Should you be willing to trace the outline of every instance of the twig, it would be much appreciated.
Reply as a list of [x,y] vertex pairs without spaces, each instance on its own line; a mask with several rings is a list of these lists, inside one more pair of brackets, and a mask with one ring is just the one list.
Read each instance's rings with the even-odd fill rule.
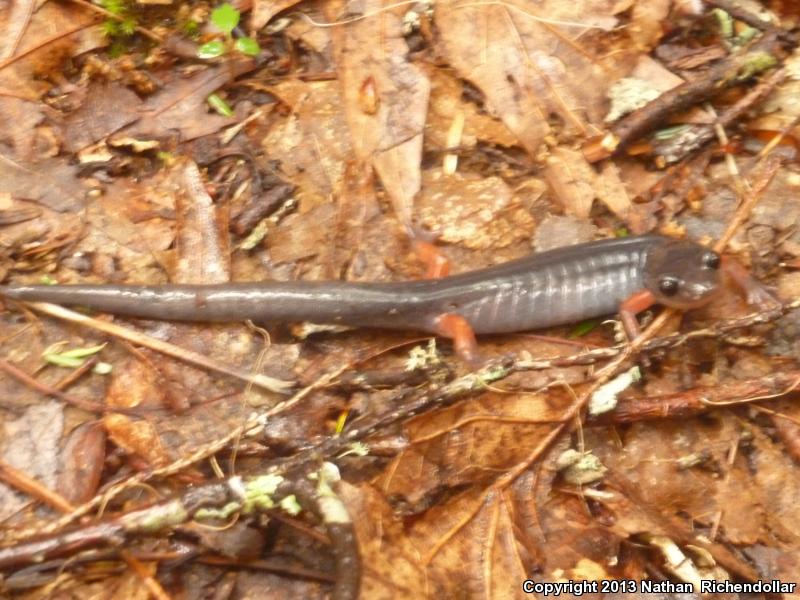
[[612,126],[609,133],[600,141],[593,140],[585,146],[584,151],[589,161],[594,162],[612,155],[649,132],[671,115],[712,97],[724,90],[741,82],[745,77],[749,77],[772,66],[772,62],[763,58],[773,56],[779,48],[776,36],[767,34],[748,49],[716,63],[705,72],[695,78],[667,91],[643,107],[625,116]]
[[603,424],[611,423],[620,424],[667,418],[686,418],[707,412],[711,409],[733,405],[757,402],[769,398],[781,397],[794,391],[800,384],[800,371],[792,371],[772,373],[762,377],[739,381],[724,381],[714,385],[695,388],[682,392],[660,396],[649,396],[619,399],[616,408],[612,411],[591,419],[589,422]]
[[[102,15],[107,18],[119,22],[123,22],[125,17],[111,12],[99,6],[85,0],[69,0],[72,2]],[[137,32],[160,44],[164,44],[164,39],[148,29],[137,25],[133,28]]]
[[423,557],[423,564],[429,564],[442,548],[462,529],[468,525],[484,506],[509,486],[549,449],[552,444],[563,434],[570,430],[582,413],[589,400],[596,390],[620,372],[626,361],[640,351],[644,343],[666,323],[667,314],[662,313],[641,335],[628,345],[623,350],[614,360],[595,373],[592,384],[567,408],[562,416],[562,420],[551,429],[523,460],[497,478],[492,484],[484,499],[477,503],[469,516],[445,533]]
[[327,464],[315,472],[317,485],[312,485],[305,472],[295,474],[293,478],[257,475],[250,478],[232,477],[224,481],[212,483],[190,489],[181,495],[98,523],[83,526],[74,530],[24,541],[12,546],[0,548],[0,570],[8,570],[65,556],[102,545],[118,546],[135,537],[151,535],[170,530],[191,520],[222,520],[234,509],[247,515],[278,506],[292,494],[301,507],[312,512],[325,527],[336,562],[337,574],[332,595],[335,600],[355,600],[358,595],[361,573],[360,557],[352,521],[344,504],[332,487],[339,480],[334,465]]
[[766,21],[757,15],[750,12],[741,6],[729,0],[702,0],[707,4],[724,11],[734,18],[762,31],[772,34],[792,42],[796,41],[791,33],[778,26],[770,21]]
[[[723,114],[719,116],[713,125],[693,125],[685,134],[680,134],[663,142],[654,144],[654,151],[667,164],[672,164],[680,161],[709,142],[714,138],[715,131],[728,126],[772,92],[785,78],[787,74],[786,70],[782,68],[771,74],[731,106],[727,108]],[[726,157],[730,155],[726,153]]]
[[33,478],[4,461],[0,459],[0,478],[8,485],[31,496],[35,499],[44,503],[58,511],[63,512],[69,512],[75,508],[61,495],[49,489]]
[[54,304],[39,302],[27,303],[27,305],[39,312],[64,320],[86,326],[108,334],[149,348],[190,364],[239,379],[270,391],[284,394],[294,387],[294,383],[260,374],[248,373],[229,365],[208,358],[200,354],[148,336],[113,323],[102,321]]
[[800,115],[797,115],[790,120],[778,133],[779,134],[774,137],[759,151],[758,156],[759,160],[762,160],[772,152],[786,137],[800,122]]
[[86,24],[80,24],[63,31],[58,32],[47,38],[41,41],[37,44],[3,60],[0,60],[0,70],[1,70],[29,55],[45,47],[51,43],[67,37],[91,26]]
[[26,373],[5,360],[0,359],[0,370],[6,373],[19,381],[25,385],[43,394],[60,400],[68,404],[89,412],[97,413],[120,412],[128,414],[140,414],[142,410],[134,409],[115,408],[75,397],[62,392],[58,389],[40,382]]
[[[504,378],[515,372],[578,364],[589,364],[598,360],[610,358],[616,359],[599,371],[593,384],[568,410],[563,419],[519,465],[495,482],[493,490],[501,490],[528,468],[555,439],[570,427],[595,389],[610,378],[637,351],[674,347],[694,338],[720,336],[735,329],[769,322],[800,305],[800,298],[781,307],[718,323],[710,328],[648,340],[644,337],[654,330],[651,326],[636,345],[595,350],[571,356],[532,361],[509,357],[497,360],[479,371],[460,378],[436,390],[426,390],[395,410],[364,423],[357,422],[340,437],[327,439],[309,450],[274,462],[267,469],[268,475],[282,475],[310,462],[334,456],[354,442],[428,410],[442,408],[472,394],[483,392],[487,383]],[[71,552],[100,543],[116,542],[135,533],[152,533],[152,527],[146,530],[134,527],[121,528],[119,521],[116,526],[105,524],[87,527],[80,531],[54,535],[45,542],[23,542],[12,548],[0,549],[0,567],[5,568],[28,563],[32,558],[62,552],[68,548]],[[172,474],[218,451],[246,430],[259,425],[260,417],[256,416],[228,436],[161,470],[139,474],[113,487],[38,533],[54,532],[88,512],[105,500],[152,477]],[[221,484],[215,483],[188,490],[180,500],[169,500],[154,507],[125,515],[123,523],[140,524],[146,522],[145,515],[165,516],[165,510],[197,502],[203,498],[219,498]],[[413,392],[405,391],[391,401],[407,398]],[[169,518],[158,522],[168,527],[174,524]],[[665,320],[662,315],[653,325],[657,328]],[[275,415],[277,406],[269,411]],[[182,509],[183,518],[189,518]]]
[[[394,425],[429,411],[444,408],[468,396],[484,391],[489,384],[504,379],[512,373],[598,363],[598,361],[612,359],[611,363],[594,376],[601,379],[608,368],[624,363],[633,350],[644,352],[667,349],[682,345],[692,339],[720,337],[737,329],[772,322],[790,310],[800,307],[800,297],[789,303],[739,318],[719,322],[708,328],[680,334],[673,334],[652,339],[638,338],[635,349],[630,345],[619,345],[614,347],[596,349],[574,355],[533,360],[522,359],[513,355],[494,360],[478,371],[464,376],[433,391],[429,389],[420,393],[413,390],[403,390],[387,401],[389,405],[397,408],[376,417],[354,421],[340,436],[326,439],[316,445],[293,456],[274,460],[269,466],[272,471],[281,472],[298,467],[308,462],[334,457],[352,445]],[[669,317],[669,311],[664,311],[653,324],[661,326]],[[570,422],[575,415],[568,411],[562,422]]]
[[750,187],[749,195],[743,199],[734,216],[729,222],[725,232],[715,244],[714,250],[721,253],[725,248],[743,222],[748,218],[752,210],[761,198],[764,192],[776,174],[781,164],[781,159],[773,156],[772,158],[767,158],[763,163],[759,163],[760,169]]

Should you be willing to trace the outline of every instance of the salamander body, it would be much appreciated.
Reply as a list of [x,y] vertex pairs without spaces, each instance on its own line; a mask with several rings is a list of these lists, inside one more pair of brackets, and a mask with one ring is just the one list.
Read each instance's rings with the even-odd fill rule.
[[502,333],[554,326],[617,312],[622,303],[639,291],[649,290],[655,302],[686,309],[708,303],[719,287],[720,256],[702,246],[657,235],[646,235],[603,240],[551,250],[499,265],[439,279],[404,282],[357,283],[334,281],[231,283],[212,285],[13,285],[0,288],[0,294],[12,299],[80,306],[109,313],[156,319],[190,321],[239,321],[248,319],[260,322],[299,321],[366,327],[421,330],[442,333],[441,315],[456,315],[466,321],[475,333]]

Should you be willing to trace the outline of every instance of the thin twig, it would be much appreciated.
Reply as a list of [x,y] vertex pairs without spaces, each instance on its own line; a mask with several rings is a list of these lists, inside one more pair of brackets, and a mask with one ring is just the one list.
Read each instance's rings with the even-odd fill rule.
[[185,362],[236,378],[273,392],[285,393],[294,387],[295,383],[263,375],[245,372],[235,367],[208,358],[200,354],[142,334],[138,332],[116,324],[102,321],[54,304],[39,302],[34,302],[26,304],[39,312],[70,322],[86,326],[133,343],[138,344]]
[[[102,15],[107,18],[119,22],[123,22],[126,18],[121,15],[113,13],[99,6],[85,0],[69,0],[72,2]],[[137,25],[133,28],[137,32],[160,44],[164,42],[164,38],[145,28]]]
[[58,389],[43,383],[34,378],[5,360],[0,359],[0,370],[6,373],[23,384],[45,395],[50,396],[71,405],[86,411],[96,413],[119,412],[125,412],[129,414],[135,414],[140,412],[130,409],[115,408],[86,400],[69,395],[63,392]]
[[760,168],[755,181],[751,181],[749,195],[743,199],[734,216],[730,221],[724,233],[717,242],[714,247],[715,252],[722,252],[733,237],[740,226],[749,216],[752,210],[761,198],[764,192],[780,168],[781,158],[773,156],[759,163]]
[[702,0],[707,4],[724,11],[734,18],[764,32],[771,33],[777,36],[790,41],[794,41],[792,34],[774,23],[763,19],[757,15],[750,12],[740,5],[735,3],[730,0]]

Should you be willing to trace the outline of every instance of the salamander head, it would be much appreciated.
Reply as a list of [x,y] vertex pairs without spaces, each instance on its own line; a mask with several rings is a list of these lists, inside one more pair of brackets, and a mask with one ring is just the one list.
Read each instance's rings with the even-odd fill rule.
[[693,308],[704,305],[714,298],[721,288],[720,257],[716,252],[692,242],[674,240],[654,247],[648,253],[644,270],[644,285],[655,297],[657,302],[666,306],[683,309]]

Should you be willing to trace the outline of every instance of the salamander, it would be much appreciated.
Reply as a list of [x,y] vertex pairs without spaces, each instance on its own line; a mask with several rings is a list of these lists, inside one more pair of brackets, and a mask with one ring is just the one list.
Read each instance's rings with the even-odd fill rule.
[[717,253],[698,244],[657,235],[644,235],[595,241],[542,252],[503,264],[442,278],[404,282],[371,282],[315,281],[231,283],[212,285],[11,285],[0,288],[0,294],[11,299],[81,306],[108,313],[165,320],[208,321],[309,322],[365,327],[419,330],[453,338],[458,355],[471,362],[477,356],[474,334],[506,333],[555,326],[618,312],[630,337],[638,333],[636,314],[656,303],[682,309],[696,308],[710,302],[721,289],[721,273],[727,270],[752,302],[762,302],[769,296],[735,263],[724,261]]

